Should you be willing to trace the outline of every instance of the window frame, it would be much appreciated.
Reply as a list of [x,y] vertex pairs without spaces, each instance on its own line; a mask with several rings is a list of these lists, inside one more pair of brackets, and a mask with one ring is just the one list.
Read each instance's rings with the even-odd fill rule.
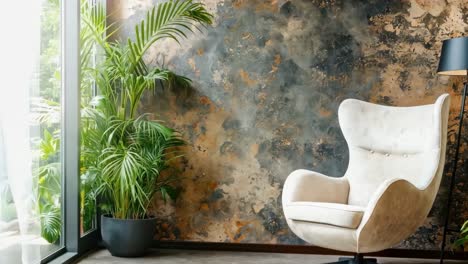
[[[42,259],[41,263],[71,263],[81,256],[85,253],[97,247],[100,237],[100,229],[97,221],[95,228],[87,232],[81,236],[80,227],[80,206],[81,202],[80,189],[80,120],[81,122],[80,92],[80,0],[61,0],[61,43],[62,79],[61,83],[62,95],[62,111],[61,115],[62,121],[62,142],[61,146],[62,160],[62,222],[63,220],[61,243],[63,245],[60,249]],[[104,2],[104,0],[95,0],[100,1]]]

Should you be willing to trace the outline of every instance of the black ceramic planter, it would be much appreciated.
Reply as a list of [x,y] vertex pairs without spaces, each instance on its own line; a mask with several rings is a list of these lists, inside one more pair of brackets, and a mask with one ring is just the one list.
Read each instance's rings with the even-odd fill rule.
[[129,219],[116,219],[106,215],[101,215],[101,233],[104,244],[113,256],[124,257],[138,257],[146,254],[152,243],[154,234],[156,230],[156,218],[140,219],[135,220]]

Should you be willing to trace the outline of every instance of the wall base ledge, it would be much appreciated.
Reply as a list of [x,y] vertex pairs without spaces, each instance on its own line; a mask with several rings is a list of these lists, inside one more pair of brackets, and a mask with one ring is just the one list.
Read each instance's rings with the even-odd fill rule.
[[[314,246],[302,245],[269,244],[247,243],[236,243],[214,242],[182,241],[159,241],[155,240],[153,244],[153,248],[168,249],[201,250],[230,251],[257,252],[282,253],[301,254],[330,255],[344,256],[353,254],[349,252],[345,252],[322,248]],[[400,249],[388,249],[383,251],[373,253],[365,254],[367,256],[385,257],[404,258],[415,258],[438,259],[440,256],[440,251],[436,250],[422,250]],[[458,252],[446,251],[445,259],[464,260],[468,259],[468,254],[465,252]]]

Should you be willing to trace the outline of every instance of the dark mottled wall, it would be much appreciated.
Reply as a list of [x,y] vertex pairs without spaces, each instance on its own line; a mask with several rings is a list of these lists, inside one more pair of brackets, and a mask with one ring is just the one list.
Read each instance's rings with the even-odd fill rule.
[[[215,24],[204,33],[193,36],[179,46],[173,41],[160,42],[149,53],[146,59],[153,64],[163,65],[193,79],[193,90],[179,92],[163,91],[146,97],[143,111],[154,113],[182,132],[185,138],[191,143],[181,169],[183,193],[175,205],[159,205],[156,212],[160,219],[158,237],[162,239],[262,243],[303,244],[288,228],[283,217],[280,199],[282,186],[288,174],[298,168],[312,169],[332,176],[341,176],[345,172],[348,160],[348,150],[337,121],[337,109],[341,101],[347,98],[355,98],[388,105],[403,106],[431,103],[441,94],[447,92],[452,95],[449,141],[448,162],[452,162],[457,113],[460,101],[461,78],[439,77],[436,73],[441,40],[466,34],[468,27],[468,1],[418,0],[407,1],[269,0],[205,0],[206,5],[215,15]],[[441,239],[442,210],[445,202],[450,174],[446,173],[435,205],[427,220],[417,233],[397,247],[416,249],[437,249]],[[108,1],[113,19],[122,22],[121,38],[131,37],[134,26],[154,3],[150,0]],[[467,129],[463,141],[460,175],[456,185],[453,224],[459,224],[468,217],[468,197],[466,184],[468,177]]]

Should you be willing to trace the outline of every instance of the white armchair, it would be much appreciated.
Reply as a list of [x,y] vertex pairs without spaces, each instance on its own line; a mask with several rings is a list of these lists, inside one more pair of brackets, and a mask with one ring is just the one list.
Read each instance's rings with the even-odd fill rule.
[[409,236],[423,223],[431,208],[437,193],[441,179],[445,160],[448,115],[449,109],[449,94],[440,95],[435,104],[411,107],[393,107],[374,104],[352,99],[344,100],[339,107],[339,122],[349,148],[350,155],[348,168],[344,176],[339,178],[329,177],[316,172],[304,170],[296,170],[289,175],[284,185],[282,199],[284,213],[291,230],[302,239],[314,245],[331,249],[357,253],[353,259],[335,263],[375,263],[375,260],[364,260],[362,254],[384,250],[395,245]]

